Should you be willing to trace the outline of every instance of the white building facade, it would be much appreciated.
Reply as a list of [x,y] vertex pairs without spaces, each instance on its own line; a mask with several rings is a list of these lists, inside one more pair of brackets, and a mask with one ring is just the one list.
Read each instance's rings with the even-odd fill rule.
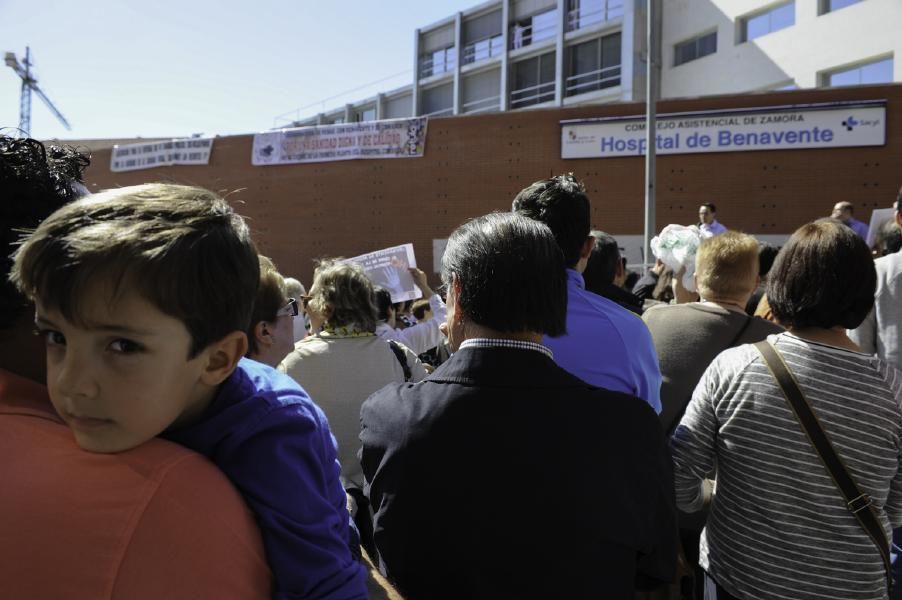
[[[414,33],[414,83],[292,123],[299,126],[419,116],[445,116],[500,111],[644,100],[646,63],[646,0],[494,0],[455,14]],[[658,0],[661,36],[660,56],[661,98],[671,98],[902,81],[902,69],[895,57],[902,55],[902,0]]]

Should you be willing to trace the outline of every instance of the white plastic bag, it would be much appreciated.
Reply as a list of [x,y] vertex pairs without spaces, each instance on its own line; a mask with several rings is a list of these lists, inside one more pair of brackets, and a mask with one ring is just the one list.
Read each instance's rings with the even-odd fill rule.
[[696,253],[702,238],[699,230],[696,225],[688,226],[672,224],[665,227],[660,234],[652,239],[650,243],[653,254],[673,271],[675,275],[683,271],[682,283],[684,288],[691,292],[696,292],[694,277]]

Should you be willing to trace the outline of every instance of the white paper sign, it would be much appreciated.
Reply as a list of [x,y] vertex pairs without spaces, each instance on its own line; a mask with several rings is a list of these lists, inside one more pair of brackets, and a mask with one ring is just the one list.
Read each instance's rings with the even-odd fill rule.
[[401,158],[420,157],[424,154],[427,126],[427,117],[400,119],[296,128],[261,133],[254,136],[252,155],[252,164],[256,166],[361,159]]
[[114,146],[111,155],[111,162],[110,171],[117,172],[137,170],[163,166],[182,165],[207,165],[212,151],[213,138],[184,138],[150,143],[140,143]]
[[894,218],[895,212],[895,208],[887,208],[885,209],[874,209],[871,214],[867,240],[866,241],[868,246],[872,248],[875,244],[882,228],[886,223]]
[[[875,101],[867,103],[793,106],[728,110],[705,113],[660,114],[656,121],[655,147],[658,154],[676,154],[791,149],[824,148],[885,145],[886,113],[884,103]],[[566,159],[644,156],[646,148],[644,116],[583,121],[561,121],[561,158]]]
[[353,262],[361,265],[373,283],[389,290],[393,303],[403,302],[409,300],[414,300],[422,297],[422,292],[415,284],[408,269],[417,267],[412,242],[402,245],[388,248],[347,259],[347,262]]

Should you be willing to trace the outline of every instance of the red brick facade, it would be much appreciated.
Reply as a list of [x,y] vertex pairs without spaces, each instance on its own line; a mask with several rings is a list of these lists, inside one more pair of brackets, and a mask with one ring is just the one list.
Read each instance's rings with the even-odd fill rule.
[[[248,217],[261,251],[272,257],[283,273],[296,276],[309,285],[314,257],[351,256],[392,245],[413,241],[420,266],[431,272],[433,239],[444,238],[464,220],[496,210],[508,210],[515,192],[535,180],[570,170],[585,181],[593,204],[593,226],[615,234],[641,234],[643,227],[644,189],[644,159],[638,158],[560,160],[560,119],[642,114],[642,103],[502,113],[429,120],[425,157],[413,159],[362,160],[264,167],[251,166],[252,135],[216,138],[209,166],[179,166],[120,173],[109,172],[110,150],[97,151],[86,177],[91,190],[154,181],[168,181],[198,185],[225,193],[241,215]],[[884,147],[766,151],[659,156],[657,166],[657,225],[696,222],[699,203],[716,202],[719,217],[727,226],[754,234],[785,234],[809,220],[828,215],[834,203],[846,199],[856,204],[856,217],[867,222],[872,208],[890,206],[902,181],[902,84],[665,101],[659,104],[659,113],[858,100],[887,100],[887,143]]]

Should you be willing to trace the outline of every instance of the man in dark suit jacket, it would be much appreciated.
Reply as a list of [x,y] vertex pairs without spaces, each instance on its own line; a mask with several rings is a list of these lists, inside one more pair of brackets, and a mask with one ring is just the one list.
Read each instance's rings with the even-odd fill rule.
[[362,409],[361,457],[367,492],[375,515],[375,541],[381,567],[408,599],[632,598],[637,585],[645,589],[672,580],[676,560],[677,536],[670,458],[658,420],[651,406],[628,395],[592,387],[556,365],[542,341],[543,334],[560,335],[565,328],[567,291],[563,258],[551,232],[544,224],[518,215],[497,213],[468,222],[451,235],[443,258],[442,277],[448,288],[448,319],[445,327],[454,355],[421,383],[388,386],[368,399]]

